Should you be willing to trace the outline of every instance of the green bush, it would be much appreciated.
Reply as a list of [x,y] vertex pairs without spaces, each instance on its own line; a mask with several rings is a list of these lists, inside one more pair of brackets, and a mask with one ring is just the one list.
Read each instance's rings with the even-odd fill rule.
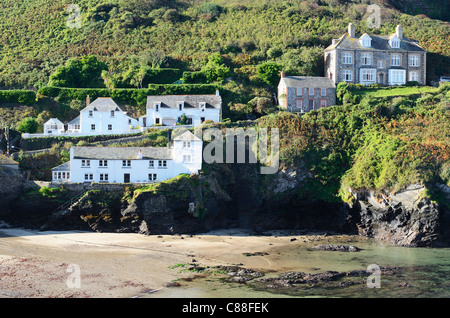
[[32,105],[36,100],[36,94],[34,91],[28,90],[0,90],[0,103],[19,103],[27,105]]

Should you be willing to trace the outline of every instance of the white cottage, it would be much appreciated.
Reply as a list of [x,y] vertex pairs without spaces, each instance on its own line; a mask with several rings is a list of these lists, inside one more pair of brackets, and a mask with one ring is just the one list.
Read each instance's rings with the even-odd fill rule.
[[139,120],[141,127],[150,127],[154,125],[174,126],[181,121],[183,115],[185,115],[187,119],[186,124],[195,126],[201,124],[205,121],[210,120],[214,122],[219,122],[221,119],[222,99],[218,90],[216,94],[198,95],[174,95],[152,96],[147,96],[146,116],[141,117]]
[[61,165],[52,169],[52,182],[57,183],[61,182],[82,183],[147,183],[167,180],[183,173],[191,174],[200,172],[202,165],[202,156],[203,144],[202,140],[191,133],[187,131],[173,139],[170,147],[161,148],[143,147],[72,147],[70,151],[70,162]]
[[130,117],[123,111],[120,108],[110,97],[102,97],[95,100],[95,101],[87,105],[84,109],[80,111],[80,116],[73,120],[70,124],[69,130],[70,129],[75,132],[79,127],[79,134],[84,135],[116,134],[131,132],[134,127],[138,125],[138,121],[134,118]]
[[65,129],[64,125],[59,119],[55,118],[50,118],[45,124],[44,122],[43,128],[44,134],[49,134],[53,135],[57,134],[64,133]]

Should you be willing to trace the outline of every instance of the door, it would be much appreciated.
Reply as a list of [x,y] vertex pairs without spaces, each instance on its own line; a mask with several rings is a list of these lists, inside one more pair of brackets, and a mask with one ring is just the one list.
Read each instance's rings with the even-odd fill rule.
[[309,111],[314,110],[314,100],[309,100],[309,104],[308,107],[309,105],[308,109]]
[[128,173],[124,174],[124,183],[130,183],[130,175],[131,174]]
[[384,84],[384,74],[382,73],[381,72],[378,76],[378,83],[380,84]]

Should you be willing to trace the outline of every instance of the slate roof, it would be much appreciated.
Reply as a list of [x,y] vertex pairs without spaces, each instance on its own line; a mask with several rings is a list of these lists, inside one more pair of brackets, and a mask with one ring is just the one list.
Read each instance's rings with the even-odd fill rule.
[[156,147],[73,147],[74,159],[78,159],[119,160],[124,160],[126,159],[131,160],[138,159],[139,151],[142,150],[142,159],[172,159],[172,149],[168,148]]
[[170,95],[148,96],[147,99],[147,108],[154,109],[154,103],[161,103],[161,108],[178,108],[177,102],[181,102],[184,101],[184,108],[200,108],[200,103],[205,102],[206,104],[206,108],[213,109],[221,109],[222,99],[220,95],[214,94],[208,94],[204,95]]
[[68,123],[70,125],[79,125],[80,123],[80,116],[77,117]]
[[280,83],[284,81],[285,85],[288,87],[293,87],[322,88],[335,88],[335,85],[333,81],[327,77],[300,76],[285,76],[280,79]]
[[0,165],[18,165],[18,162],[15,161],[9,157],[6,156],[2,154],[0,154]]
[[187,131],[173,138],[173,140],[182,141],[201,141],[201,139],[196,136],[189,131]]
[[70,161],[65,163],[64,163],[56,167],[52,168],[52,171],[70,171]]
[[372,39],[371,43],[371,47],[363,47],[360,42],[360,38],[364,35],[355,35],[355,38],[351,38],[347,32],[337,40],[335,45],[331,45],[324,50],[338,49],[359,50],[366,50],[370,51],[374,50],[387,51],[413,51],[422,52],[427,51],[419,46],[417,42],[408,38],[404,36],[400,43],[400,48],[392,48],[389,43],[389,40],[395,35],[369,35]]
[[56,123],[58,125],[63,125],[63,124],[59,119],[55,118],[52,118],[48,120],[44,125]]
[[113,99],[109,97],[100,97],[98,98],[83,109],[80,111],[86,111],[91,110],[103,112],[107,112],[112,110],[117,111],[122,111],[119,106],[115,103]]

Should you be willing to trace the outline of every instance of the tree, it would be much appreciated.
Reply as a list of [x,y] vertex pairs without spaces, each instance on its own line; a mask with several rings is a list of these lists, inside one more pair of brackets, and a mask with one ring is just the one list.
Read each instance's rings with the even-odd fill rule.
[[214,53],[208,57],[208,62],[202,69],[202,71],[205,75],[208,82],[213,82],[217,81],[223,83],[225,79],[230,73],[230,68],[224,64],[224,60],[222,56],[218,53]]
[[36,119],[32,117],[26,117],[20,121],[17,127],[17,130],[21,132],[28,133],[34,133],[37,131],[38,127],[38,123]]
[[102,71],[107,69],[106,64],[100,61],[93,55],[83,56],[81,59],[69,59],[64,66],[58,67],[54,73],[50,77],[49,82],[49,86],[60,87],[87,88],[90,87],[96,88],[105,87],[102,77]]
[[263,81],[269,85],[274,86],[277,84],[280,78],[281,66],[275,62],[271,62],[269,61],[259,65],[257,69],[258,75]]

